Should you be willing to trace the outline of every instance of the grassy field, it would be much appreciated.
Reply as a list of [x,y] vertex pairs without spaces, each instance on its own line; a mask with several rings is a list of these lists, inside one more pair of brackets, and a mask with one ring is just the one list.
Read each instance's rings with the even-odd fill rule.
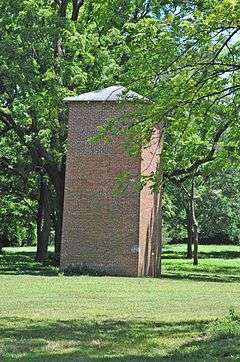
[[228,313],[230,306],[240,313],[240,246],[200,246],[200,257],[199,266],[193,267],[190,260],[184,260],[185,246],[165,246],[163,264],[164,278],[156,280],[149,279],[76,276],[70,277],[58,275],[58,269],[50,265],[44,265],[34,262],[34,252],[32,248],[24,248],[18,249],[8,248],[0,258],[0,361],[128,361],[233,361],[240,360],[240,341],[238,337],[212,341],[204,332],[211,321]]

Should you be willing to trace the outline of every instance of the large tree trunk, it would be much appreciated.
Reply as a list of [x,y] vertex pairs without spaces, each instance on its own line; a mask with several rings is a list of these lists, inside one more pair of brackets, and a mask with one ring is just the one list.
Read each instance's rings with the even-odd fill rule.
[[[64,205],[58,201],[60,200],[56,198],[56,195],[51,195],[52,213],[52,219],[54,231],[54,259],[57,264],[59,264],[60,260],[61,245],[62,227],[63,206]],[[63,201],[63,197],[62,195],[62,199]]]
[[59,185],[58,192],[56,192],[56,196],[52,201],[53,206],[54,210],[53,215],[53,222],[55,234],[54,241],[54,249],[55,259],[58,264],[60,262],[61,244],[62,231],[63,211],[64,194],[65,174],[65,163],[63,163],[61,169],[61,177],[59,181]]
[[41,177],[40,187],[39,206],[38,210],[37,229],[37,247],[36,260],[41,262],[46,260],[48,256],[48,246],[51,228],[51,210],[50,195],[48,181]]

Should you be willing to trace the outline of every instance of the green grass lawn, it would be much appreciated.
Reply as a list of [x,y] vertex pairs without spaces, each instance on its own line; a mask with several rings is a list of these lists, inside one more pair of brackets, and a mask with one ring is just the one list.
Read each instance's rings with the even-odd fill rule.
[[33,260],[34,252],[32,248],[8,248],[0,258],[0,361],[128,361],[233,361],[240,360],[240,341],[238,337],[219,340],[211,340],[205,333],[207,326],[212,320],[226,315],[231,306],[240,314],[240,246],[200,246],[200,257],[199,266],[193,268],[190,260],[184,260],[185,246],[165,246],[163,264],[164,277],[160,279],[74,276],[70,277],[58,275],[58,269],[48,264],[43,266]]
[[172,246],[170,245],[165,246],[164,251],[163,272],[166,277],[181,278],[187,278],[199,280],[226,281],[236,281],[240,282],[240,245],[200,245],[199,252],[200,261],[198,266],[192,266],[192,260],[186,260],[186,246],[181,244]]

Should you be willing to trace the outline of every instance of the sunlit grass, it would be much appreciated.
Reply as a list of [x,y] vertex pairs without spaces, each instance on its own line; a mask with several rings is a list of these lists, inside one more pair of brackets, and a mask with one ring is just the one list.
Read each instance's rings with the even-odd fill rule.
[[188,277],[194,279],[210,279],[218,281],[240,281],[240,245],[199,245],[199,263],[197,266],[193,266],[192,260],[186,259],[186,245],[168,245],[164,247],[163,260],[163,272],[165,276],[177,278],[184,278]]
[[[57,268],[48,264],[44,265],[34,262],[34,249],[8,249],[0,258],[0,361],[123,361],[234,361],[240,358],[240,342],[238,336],[222,341],[209,339],[205,332],[210,321],[227,314],[230,306],[240,313],[240,284],[237,280],[240,270],[237,247],[230,246],[225,249],[217,247],[200,247],[203,254],[197,270],[191,265],[191,261],[182,259],[185,246],[170,246],[165,252],[164,266],[166,278],[160,279],[96,277],[80,276],[67,277],[59,274]],[[215,255],[211,259],[206,259],[215,251],[223,252],[224,260]],[[235,257],[226,258],[225,251],[237,253]],[[203,278],[190,278],[199,272]],[[215,273],[220,278],[215,282]],[[237,279],[226,278],[230,275]]]

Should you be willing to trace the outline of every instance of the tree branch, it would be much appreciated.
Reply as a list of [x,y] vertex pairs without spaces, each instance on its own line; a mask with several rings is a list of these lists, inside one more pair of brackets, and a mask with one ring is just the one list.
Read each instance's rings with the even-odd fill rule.
[[66,17],[67,8],[68,2],[68,0],[60,0],[62,1],[58,1],[59,5],[59,10],[58,12],[60,17],[64,17],[62,18]]
[[72,0],[72,13],[71,20],[76,21],[78,20],[79,13],[80,9],[84,3],[84,0]]
[[36,121],[36,116],[33,111],[29,111],[29,115],[31,116],[32,120],[33,129],[32,136],[32,142],[27,142],[25,137],[25,133],[23,129],[19,127],[11,115],[7,113],[0,109],[0,118],[4,124],[14,130],[18,137],[22,140],[23,144],[27,147],[30,152],[31,157],[34,164],[35,165],[44,169],[48,175],[56,191],[59,198],[63,197],[62,196],[62,189],[64,184],[64,180],[62,180],[62,174],[58,167],[56,163],[51,156],[47,151],[42,145],[40,141],[37,137]]
[[223,43],[219,49],[217,51],[212,59],[210,63],[213,63],[217,58],[220,54],[222,50],[223,50],[226,45],[227,47],[227,45],[233,37],[239,30],[239,28],[238,28],[234,30]]
[[169,179],[178,177],[184,175],[190,175],[195,171],[197,172],[198,168],[203,165],[214,160],[215,158],[215,154],[217,150],[217,145],[220,139],[223,134],[228,128],[232,122],[232,120],[227,122],[218,129],[213,139],[213,143],[211,148],[207,155],[205,157],[201,158],[198,160],[194,161],[190,167],[181,169],[177,169],[169,173],[167,172],[163,175]]

